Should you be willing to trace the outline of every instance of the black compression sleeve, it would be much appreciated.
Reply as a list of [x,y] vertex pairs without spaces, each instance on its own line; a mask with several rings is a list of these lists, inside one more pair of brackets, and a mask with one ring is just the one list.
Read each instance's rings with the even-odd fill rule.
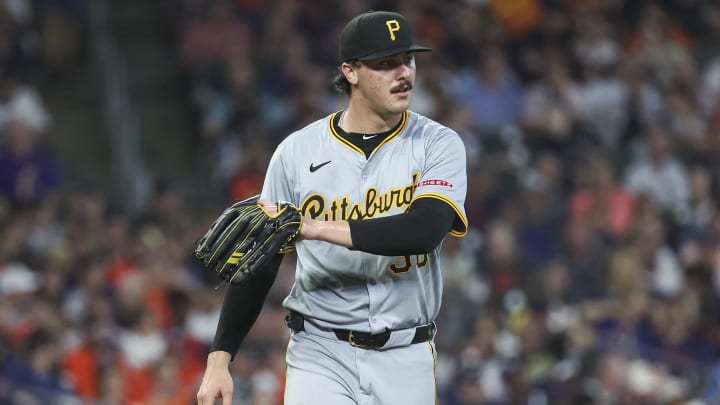
[[268,264],[266,269],[257,273],[243,283],[238,285],[230,284],[226,293],[213,343],[209,351],[226,351],[234,357],[240,345],[259,315],[267,295],[276,278],[283,255],[278,253]]
[[414,202],[407,213],[380,218],[349,221],[351,235],[354,249],[370,253],[387,256],[397,256],[412,255],[428,253],[438,246],[451,227],[456,217],[456,213],[452,207],[443,201],[433,198],[421,198]]

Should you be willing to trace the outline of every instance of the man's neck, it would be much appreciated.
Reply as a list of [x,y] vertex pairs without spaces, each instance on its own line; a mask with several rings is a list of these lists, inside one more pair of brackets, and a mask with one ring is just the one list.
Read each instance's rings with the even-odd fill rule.
[[379,114],[370,110],[357,107],[351,103],[340,119],[339,126],[348,133],[353,133],[372,134],[385,132],[395,127],[400,122],[403,113],[395,113],[384,115]]

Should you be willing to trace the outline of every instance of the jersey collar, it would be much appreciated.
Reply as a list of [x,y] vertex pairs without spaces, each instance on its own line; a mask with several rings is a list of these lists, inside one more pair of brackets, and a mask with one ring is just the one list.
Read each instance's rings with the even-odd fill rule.
[[[342,110],[334,113],[328,118],[328,124],[331,135],[339,142],[346,147],[365,156],[365,152],[360,148],[351,142],[342,135],[347,135],[347,133],[339,127],[339,119],[342,113]],[[403,131],[407,123],[409,114],[406,110],[402,115],[400,121],[396,127],[390,131],[390,132],[381,143],[376,146],[368,156],[371,156],[384,145],[393,139]]]

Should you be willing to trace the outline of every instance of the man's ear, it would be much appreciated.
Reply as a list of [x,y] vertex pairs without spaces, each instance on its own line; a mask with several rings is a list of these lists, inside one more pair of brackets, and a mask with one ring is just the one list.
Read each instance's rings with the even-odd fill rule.
[[360,64],[345,62],[343,62],[341,66],[341,70],[343,74],[348,81],[352,85],[356,85],[358,81],[357,70]]

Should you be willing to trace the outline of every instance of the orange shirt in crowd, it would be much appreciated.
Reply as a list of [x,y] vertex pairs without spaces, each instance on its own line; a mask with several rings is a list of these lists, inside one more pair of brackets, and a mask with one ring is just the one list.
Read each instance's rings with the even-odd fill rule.
[[489,9],[500,23],[507,34],[513,37],[518,37],[528,33],[539,26],[543,20],[544,14],[541,6],[537,0],[491,0],[489,4]]
[[634,200],[631,194],[622,188],[618,187],[611,191],[608,195],[603,198],[599,198],[592,190],[579,190],[571,195],[569,203],[570,218],[573,223],[585,223],[592,222],[588,225],[594,225],[601,224],[610,235],[615,238],[620,238],[626,235],[633,223],[634,204]]
[[62,366],[74,388],[74,392],[84,400],[90,401],[99,398],[99,385],[97,363],[96,355],[93,349],[85,343],[67,352],[63,359]]

